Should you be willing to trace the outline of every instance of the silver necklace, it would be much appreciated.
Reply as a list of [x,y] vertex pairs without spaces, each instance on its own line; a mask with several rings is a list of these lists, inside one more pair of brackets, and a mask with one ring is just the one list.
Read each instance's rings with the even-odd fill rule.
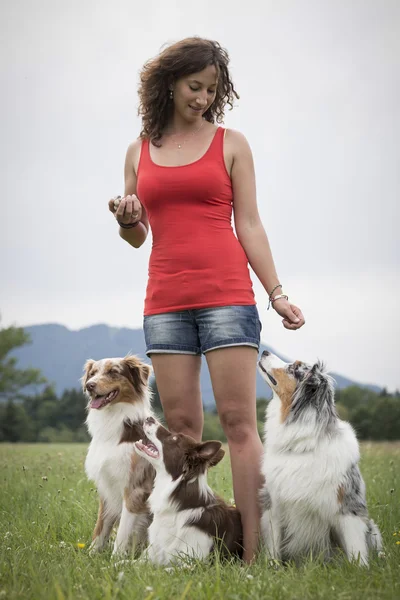
[[197,129],[187,136],[184,140],[180,142],[176,142],[173,138],[177,135],[180,135],[178,134],[174,134],[170,135],[170,137],[175,145],[176,143],[178,149],[181,149],[184,144],[201,130],[204,124],[205,120],[203,118],[202,121],[201,125]]

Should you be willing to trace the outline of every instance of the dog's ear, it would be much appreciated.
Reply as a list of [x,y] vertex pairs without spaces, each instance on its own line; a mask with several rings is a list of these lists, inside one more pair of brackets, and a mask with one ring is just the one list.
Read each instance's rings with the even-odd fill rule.
[[151,366],[145,363],[142,363],[140,368],[141,376],[142,380],[145,385],[147,385],[149,378],[152,372],[152,370]]
[[139,358],[133,355],[128,355],[124,357],[123,361],[130,373],[134,382],[136,382],[146,386],[152,371],[151,367],[147,364],[142,362]]
[[81,381],[83,390],[87,389],[86,388],[86,385],[91,367],[94,365],[95,361],[91,359],[88,359],[85,363],[84,367],[83,368],[84,373],[82,377],[81,376]]
[[208,463],[210,467],[212,467],[218,464],[222,459],[225,455],[225,452],[221,447]]
[[207,469],[218,464],[225,454],[225,452],[221,447],[221,442],[217,441],[208,441],[198,444],[187,451],[185,457],[185,464],[183,470],[184,479],[189,480],[193,477],[196,477]]
[[196,452],[198,456],[202,461],[207,462],[209,466],[214,466],[220,462],[225,454],[225,451],[221,447],[222,445],[220,441],[213,441],[207,441],[198,445],[196,448]]
[[313,389],[317,389],[324,377],[324,365],[319,361],[314,364],[305,377],[304,380],[305,385],[310,392]]
[[320,405],[325,402],[332,403],[334,400],[334,387],[332,378],[326,373],[326,369],[324,363],[319,361],[313,365],[313,366],[307,375],[303,383],[305,392],[315,404]]

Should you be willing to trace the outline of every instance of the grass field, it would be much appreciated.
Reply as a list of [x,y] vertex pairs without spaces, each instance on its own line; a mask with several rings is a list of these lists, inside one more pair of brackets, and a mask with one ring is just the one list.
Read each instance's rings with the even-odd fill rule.
[[[236,562],[222,564],[217,561],[210,565],[196,565],[190,569],[169,571],[146,564],[140,566],[134,563],[112,564],[109,551],[95,557],[89,557],[88,549],[97,511],[97,492],[86,479],[83,467],[86,445],[0,445],[0,600],[5,599],[121,599],[250,599],[267,598],[290,600],[329,598],[343,600],[400,598],[400,444],[365,444],[362,448],[362,469],[367,485],[370,514],[379,525],[383,533],[386,557],[374,560],[367,570],[341,560],[327,566],[309,562],[299,569],[292,566],[269,566],[262,555],[252,567],[243,566]],[[232,497],[229,463],[227,458],[210,473],[209,481],[212,487],[228,500]]]

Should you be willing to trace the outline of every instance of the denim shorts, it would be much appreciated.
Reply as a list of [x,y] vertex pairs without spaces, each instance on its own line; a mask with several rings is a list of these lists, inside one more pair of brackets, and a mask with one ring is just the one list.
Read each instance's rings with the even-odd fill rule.
[[256,305],[240,305],[186,310],[145,316],[143,326],[146,344],[146,354],[159,353],[193,354],[198,355],[217,348],[246,345],[259,349],[261,325]]

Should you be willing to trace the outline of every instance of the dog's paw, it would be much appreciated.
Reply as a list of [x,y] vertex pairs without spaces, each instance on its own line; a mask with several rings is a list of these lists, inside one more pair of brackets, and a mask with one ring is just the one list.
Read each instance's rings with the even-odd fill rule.
[[128,555],[128,550],[120,547],[115,547],[115,544],[111,555],[112,557],[117,559],[122,558]]
[[[137,562],[133,559],[125,559],[121,560],[116,560],[116,561],[112,563],[114,567],[120,567],[132,564],[132,563]],[[115,561],[116,556],[112,557]]]
[[191,564],[187,562],[177,560],[179,561],[175,561],[168,566],[164,568],[164,571],[168,573],[181,570],[187,570],[192,571],[196,568],[196,564]]
[[174,572],[175,571],[175,567],[169,566],[170,567],[165,567],[164,570],[165,572],[170,573]]
[[89,556],[94,556],[99,553],[104,549],[104,544],[100,543],[99,543],[98,539],[94,539],[96,540],[93,540],[89,547]]

